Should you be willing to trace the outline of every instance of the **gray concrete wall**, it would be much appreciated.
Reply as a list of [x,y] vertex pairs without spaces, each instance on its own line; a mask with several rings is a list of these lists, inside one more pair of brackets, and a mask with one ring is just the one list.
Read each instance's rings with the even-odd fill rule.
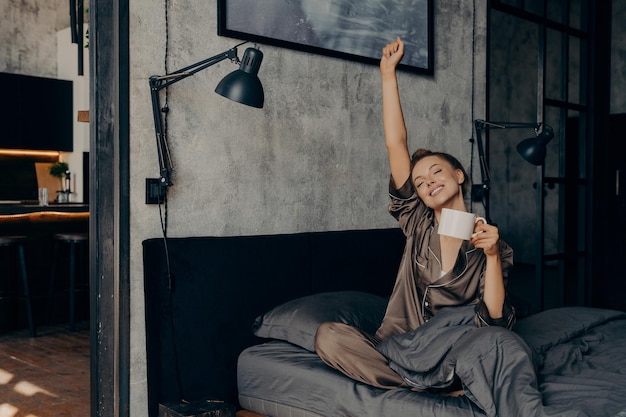
[[[259,75],[264,85],[266,96],[265,108],[258,110],[229,101],[212,92],[218,81],[235,67],[225,62],[171,86],[169,94],[169,140],[176,170],[169,196],[169,236],[240,235],[393,227],[394,223],[387,212],[387,184],[389,172],[382,134],[379,67],[283,49],[260,45],[265,57]],[[164,67],[166,39],[164,6],[145,0],[131,1],[131,240],[132,305],[131,320],[131,385],[132,415],[145,415],[146,384],[141,243],[144,239],[161,236],[158,207],[144,205],[144,178],[159,176],[147,77],[177,69],[227,49],[236,44],[236,40],[216,36],[216,2],[197,0],[169,3],[169,43],[168,66]],[[468,165],[470,160],[472,125],[472,3],[449,0],[435,1],[435,76],[430,77],[402,72],[399,77],[411,147],[424,146],[451,152]],[[484,62],[484,1],[478,1],[478,63]],[[479,63],[476,70],[476,97],[484,97],[484,67]],[[484,106],[483,100],[477,100],[478,117]]]
[[0,2],[0,72],[4,72],[46,77],[57,77],[57,31],[69,27],[70,23],[68,4],[67,0],[33,0],[24,2],[6,1]]

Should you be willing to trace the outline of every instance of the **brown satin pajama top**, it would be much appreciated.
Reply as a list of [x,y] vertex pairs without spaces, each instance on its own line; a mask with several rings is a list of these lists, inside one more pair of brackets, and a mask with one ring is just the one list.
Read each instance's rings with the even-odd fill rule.
[[[401,228],[407,239],[395,284],[383,321],[376,334],[376,339],[381,340],[393,335],[403,333],[415,329],[445,307],[476,304],[475,324],[479,326],[496,325],[511,328],[515,321],[515,313],[507,298],[504,303],[502,318],[496,320],[489,317],[488,311],[482,300],[486,259],[483,250],[475,248],[468,240],[463,242],[453,269],[442,275],[439,236],[436,231],[436,221],[433,210],[425,206],[417,196],[409,180],[399,189],[395,189],[392,179],[389,188],[391,200],[388,210],[398,221]],[[500,240],[500,252],[503,274],[506,280],[507,271],[512,265],[513,251],[504,241]]]

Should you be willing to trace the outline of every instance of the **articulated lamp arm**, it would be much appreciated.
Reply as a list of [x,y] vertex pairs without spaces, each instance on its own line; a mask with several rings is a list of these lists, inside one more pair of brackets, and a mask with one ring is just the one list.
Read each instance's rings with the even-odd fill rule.
[[177,82],[224,60],[229,59],[236,63],[238,62],[237,51],[237,47],[246,42],[244,42],[224,52],[191,65],[176,71],[170,74],[158,76],[150,76],[149,83],[151,94],[152,108],[154,123],[160,173],[159,186],[166,188],[172,186],[171,178],[173,167],[167,139],[163,126],[163,118],[162,113],[167,110],[161,108],[159,91]]
[[[549,125],[545,125],[541,123],[529,123],[507,122],[491,122],[483,120],[475,120],[474,124],[476,135],[482,183],[480,186],[483,189],[488,191],[490,186],[491,177],[488,166],[482,141],[482,130],[493,129],[533,128],[538,139],[545,138],[544,144],[553,137],[552,129]],[[533,161],[528,161],[536,165],[538,164]],[[526,156],[523,153],[522,155],[526,160]],[[534,140],[534,138],[530,138],[529,140]],[[518,146],[518,150],[521,151]]]
[[482,201],[486,208],[486,215],[488,218],[489,194],[491,178],[482,140],[482,131],[490,129],[534,128],[536,137],[527,139],[521,142],[517,146],[517,150],[524,159],[536,166],[543,165],[545,159],[546,149],[545,145],[554,137],[553,129],[549,125],[541,123],[494,122],[490,122],[483,120],[474,120],[474,126],[476,134],[481,176],[481,184],[477,184],[472,187],[472,201]]

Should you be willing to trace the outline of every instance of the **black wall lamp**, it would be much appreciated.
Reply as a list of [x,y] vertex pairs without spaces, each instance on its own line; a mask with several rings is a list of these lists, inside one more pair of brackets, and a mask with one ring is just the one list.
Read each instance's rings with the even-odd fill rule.
[[485,208],[485,216],[490,222],[489,199],[489,192],[491,179],[487,162],[484,153],[482,141],[482,131],[488,129],[534,128],[536,136],[520,141],[516,147],[519,154],[527,161],[536,166],[536,229],[534,246],[535,254],[535,298],[540,311],[544,309],[543,275],[544,247],[544,189],[543,185],[544,175],[544,166],[546,154],[546,145],[555,136],[552,127],[546,124],[540,123],[489,122],[482,120],[474,120],[476,134],[482,183],[472,186],[472,200],[477,201],[482,201]]
[[173,84],[227,59],[241,67],[223,78],[217,86],[215,92],[227,98],[246,105],[262,109],[264,102],[264,93],[262,85],[257,75],[263,58],[262,52],[256,48],[248,47],[240,61],[237,55],[237,47],[247,42],[243,42],[224,52],[168,74],[151,76],[149,82],[151,97],[160,172],[159,180],[147,179],[146,184],[146,203],[160,203],[166,195],[167,188],[173,185],[171,179],[173,168],[166,133],[164,129],[163,114],[168,111],[168,107],[162,108],[160,102],[160,91]]
[[489,219],[489,206],[488,202],[491,178],[482,140],[482,131],[489,129],[503,129],[534,128],[536,136],[524,140],[517,145],[517,151],[528,162],[536,166],[543,166],[546,154],[546,145],[554,136],[552,127],[546,124],[540,123],[493,122],[489,122],[484,120],[474,120],[481,176],[481,184],[476,184],[472,186],[472,201],[483,201],[485,208],[485,215]]

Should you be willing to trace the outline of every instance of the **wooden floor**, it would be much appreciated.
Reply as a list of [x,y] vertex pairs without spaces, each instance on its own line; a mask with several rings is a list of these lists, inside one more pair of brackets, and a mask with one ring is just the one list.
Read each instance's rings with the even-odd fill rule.
[[66,326],[37,327],[37,338],[31,338],[27,330],[9,334],[0,334],[0,417],[88,417],[90,413],[90,388],[89,365],[90,359],[88,323],[77,323],[77,332],[70,332]]

